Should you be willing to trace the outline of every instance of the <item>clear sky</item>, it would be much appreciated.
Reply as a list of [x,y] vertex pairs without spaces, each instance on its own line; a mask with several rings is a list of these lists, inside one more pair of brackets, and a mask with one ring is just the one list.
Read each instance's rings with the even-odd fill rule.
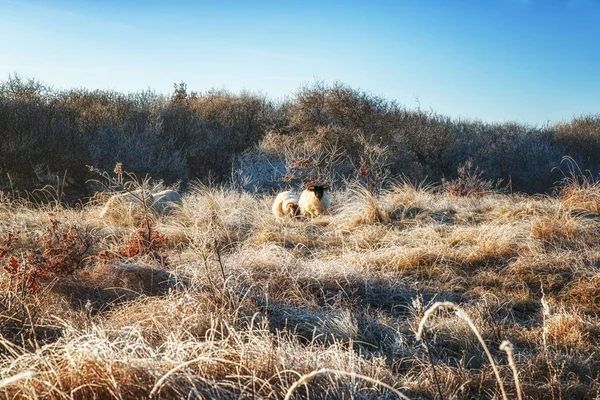
[[171,93],[175,82],[185,81],[191,90],[201,91],[213,88],[259,91],[274,98],[292,94],[303,84],[319,79],[331,83],[337,80],[399,102],[410,108],[418,106],[451,116],[496,121],[512,120],[534,124],[566,120],[585,113],[600,113],[600,0],[408,0],[386,1],[143,1],[82,1],[0,0],[0,79],[5,81],[12,72],[37,79],[56,88],[86,87],[131,92],[150,88],[161,93]]

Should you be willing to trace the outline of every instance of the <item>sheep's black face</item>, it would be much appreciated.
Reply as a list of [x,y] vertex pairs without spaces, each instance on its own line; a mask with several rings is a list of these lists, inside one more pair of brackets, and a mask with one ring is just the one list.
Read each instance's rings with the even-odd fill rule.
[[318,200],[321,200],[323,197],[325,190],[327,190],[329,187],[325,185],[323,186],[315,186],[309,187],[309,190],[314,192]]
[[315,187],[314,190],[313,190],[317,198],[317,199],[321,200],[323,196],[324,192],[324,189],[321,187]]

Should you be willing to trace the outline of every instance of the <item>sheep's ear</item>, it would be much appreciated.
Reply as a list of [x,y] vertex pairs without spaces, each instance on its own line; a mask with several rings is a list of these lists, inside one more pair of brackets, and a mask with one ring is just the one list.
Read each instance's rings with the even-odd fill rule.
[[315,187],[316,186],[312,183],[310,183],[306,185],[306,189],[310,191],[314,191]]
[[323,184],[325,185],[322,185],[322,188],[325,190],[329,190],[330,188],[331,187],[327,184]]

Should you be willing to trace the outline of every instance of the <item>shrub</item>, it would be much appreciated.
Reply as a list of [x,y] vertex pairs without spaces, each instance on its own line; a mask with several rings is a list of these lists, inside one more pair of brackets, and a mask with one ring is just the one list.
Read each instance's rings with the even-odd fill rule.
[[448,181],[442,178],[442,189],[444,193],[452,196],[471,197],[480,197],[491,192],[498,190],[501,183],[501,181],[494,182],[483,179],[484,172],[477,167],[474,167],[472,162],[470,159],[462,166],[458,168],[458,176],[456,179]]
[[14,290],[24,296],[29,293],[38,291],[42,284],[50,282],[55,278],[71,275],[83,267],[88,256],[88,252],[96,240],[89,230],[73,226],[65,226],[59,221],[55,219],[53,214],[49,214],[49,225],[39,239],[40,251],[30,250],[26,252],[17,251],[15,247],[16,235],[10,232],[3,244],[3,248],[0,252],[0,259],[3,265],[3,269],[10,275]]
[[[246,92],[235,94],[222,90],[212,90],[201,93],[189,91],[185,83],[177,84],[169,97],[149,91],[127,94],[110,91],[76,89],[58,92],[34,80],[27,80],[15,75],[0,85],[0,130],[3,140],[0,146],[0,174],[7,175],[20,185],[17,189],[29,189],[56,182],[56,176],[64,177],[65,190],[76,190],[80,197],[89,191],[87,164],[108,170],[118,161],[138,176],[151,175],[168,183],[195,179],[223,182],[230,178],[233,165],[250,167],[254,186],[273,188],[287,171],[264,172],[255,160],[266,154],[276,168],[300,157],[312,159],[327,179],[339,182],[356,177],[355,171],[373,170],[374,164],[369,160],[375,149],[386,149],[384,175],[395,177],[403,175],[415,183],[426,178],[432,181],[457,179],[457,169],[469,160],[482,171],[482,179],[510,182],[514,191],[547,192],[560,177],[555,168],[565,154],[594,174],[600,170],[600,115],[585,115],[561,124],[533,127],[513,122],[499,123],[452,119],[431,111],[411,110],[374,94],[336,82],[329,86],[321,81],[302,87],[293,97],[275,103],[262,95]],[[380,178],[369,177],[370,185]],[[0,180],[5,186],[7,180],[2,176]]]
[[573,120],[567,123],[560,123],[555,128],[554,140],[559,144],[565,146],[567,154],[575,158],[579,158],[582,162],[583,168],[590,169],[598,168],[600,161],[600,115],[585,115],[573,118]]
[[235,156],[258,143],[263,136],[266,127],[264,120],[270,105],[263,97],[246,92],[236,95],[223,91],[210,91],[202,94],[192,93],[188,95],[186,84],[181,84],[176,90],[170,101],[162,111],[162,124],[163,136],[172,141],[175,149],[180,149],[185,160],[190,178],[196,178],[220,180],[229,175]]

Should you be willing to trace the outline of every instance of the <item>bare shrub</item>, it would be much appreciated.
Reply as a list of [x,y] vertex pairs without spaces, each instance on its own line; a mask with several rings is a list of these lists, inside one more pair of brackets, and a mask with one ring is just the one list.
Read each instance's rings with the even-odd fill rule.
[[[119,160],[138,175],[150,174],[169,183],[197,178],[222,182],[230,178],[232,164],[244,154],[247,160],[266,151],[273,160],[285,160],[292,149],[295,157],[319,153],[338,155],[333,169],[327,174],[348,178],[361,166],[374,170],[369,156],[375,147],[387,148],[386,169],[390,176],[406,175],[413,181],[454,179],[458,168],[470,160],[483,172],[481,179],[496,181],[502,179],[516,191],[537,192],[548,191],[559,177],[553,169],[566,154],[594,173],[600,170],[600,160],[597,156],[598,117],[594,115],[579,116],[566,123],[536,127],[513,123],[485,123],[480,121],[454,120],[431,111],[411,110],[366,91],[336,82],[330,85],[320,81],[301,87],[295,95],[283,101],[271,101],[262,95],[242,91],[236,94],[221,90],[201,92],[189,91],[185,83],[176,84],[170,97],[149,91],[127,94],[101,90],[91,91],[80,89],[56,91],[34,80],[27,80],[15,75],[0,85],[0,128],[5,133],[5,144],[0,151],[0,171],[9,173],[26,189],[47,184],[57,176],[65,176],[65,189],[86,194],[88,174],[83,166],[91,164],[106,169]],[[253,171],[254,185],[259,188],[264,183],[275,188],[270,174]]]
[[458,176],[456,179],[449,181],[442,179],[442,189],[445,194],[453,196],[474,197],[481,197],[494,191],[498,191],[501,181],[496,182],[483,179],[482,177],[484,172],[473,166],[472,160],[468,160],[464,165],[458,168]]
[[558,143],[566,147],[566,153],[574,158],[581,159],[584,168],[591,169],[597,169],[600,158],[600,115],[585,115],[573,118],[570,122],[557,124],[554,129],[554,140]]
[[136,134],[121,132],[106,127],[98,130],[88,143],[89,155],[89,163],[103,169],[108,168],[117,162],[121,162],[131,172],[141,176],[147,175],[159,177],[169,184],[179,181],[187,181],[189,177],[186,161],[181,151],[177,149],[174,139],[166,139],[160,131],[147,130]]

